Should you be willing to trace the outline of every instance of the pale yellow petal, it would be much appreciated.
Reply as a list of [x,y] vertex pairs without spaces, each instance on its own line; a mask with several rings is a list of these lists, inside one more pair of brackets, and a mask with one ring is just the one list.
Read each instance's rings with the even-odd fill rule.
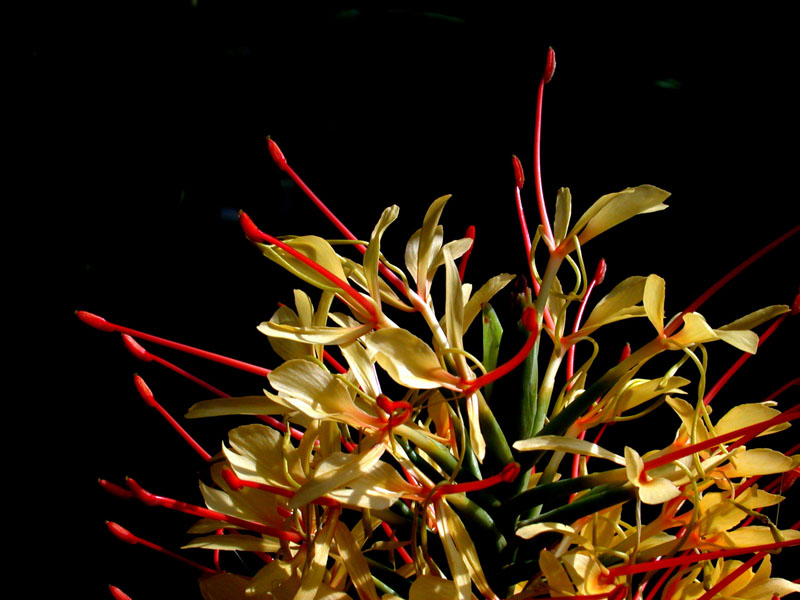
[[755,354],[757,350],[759,340],[758,335],[751,331],[737,330],[718,330],[714,330],[719,339],[727,343],[744,352],[751,354]]
[[257,329],[266,336],[286,339],[307,344],[314,344],[335,345],[347,343],[364,335],[372,330],[373,325],[368,323],[349,328],[320,326],[298,327],[266,321],[260,324]]
[[644,289],[647,278],[639,276],[634,276],[626,279],[615,286],[611,292],[598,302],[586,321],[583,330],[595,328],[601,325],[622,319],[645,315],[644,308],[635,306],[643,300]]
[[617,400],[617,407],[615,411],[618,414],[630,409],[638,406],[652,399],[667,393],[684,393],[679,389],[692,381],[681,377],[674,376],[668,378],[666,381],[658,379],[649,380],[627,387],[622,393]]
[[553,232],[556,244],[560,244],[566,236],[569,224],[571,213],[571,194],[569,188],[564,187],[558,190],[556,200],[556,207]]
[[443,248],[446,273],[446,305],[445,320],[448,342],[451,348],[463,349],[463,345],[462,336],[463,332],[464,304],[462,293],[462,288],[459,273],[452,256],[447,248]]
[[662,504],[681,495],[681,490],[670,480],[660,477],[656,477],[638,487],[639,496],[643,503],[653,505]]
[[541,550],[539,558],[539,566],[546,579],[551,595],[562,596],[569,596],[574,595],[576,591],[574,586],[566,571],[554,554],[547,550]]
[[379,281],[380,247],[381,239],[386,229],[397,217],[399,213],[399,206],[393,205],[384,210],[371,235],[369,245],[364,255],[364,271],[370,295],[377,304],[379,310],[381,297]]
[[[289,360],[295,358],[301,358],[312,353],[312,345],[294,340],[271,336],[267,338],[274,351],[284,360]],[[280,325],[296,327],[300,326],[300,320],[297,314],[288,306],[282,305],[278,309],[270,318],[270,322]]]
[[516,530],[516,535],[524,539],[531,539],[543,533],[557,533],[569,537],[574,543],[585,544],[590,541],[582,536],[570,526],[561,523],[553,522],[542,522],[522,527]]
[[684,325],[679,332],[669,337],[667,342],[670,347],[678,349],[694,344],[704,343],[720,339],[717,335],[709,326],[703,317],[698,313],[688,313],[683,316]]
[[750,330],[761,324],[789,311],[791,309],[786,305],[772,305],[753,312],[719,328],[721,330]]
[[460,379],[444,370],[432,349],[420,339],[405,329],[395,328],[385,328],[363,337],[367,347],[378,363],[395,381],[406,387],[414,389],[432,389],[442,386],[457,390]]
[[435,501],[435,508],[436,524],[440,539],[444,548],[447,561],[451,573],[458,593],[458,600],[470,600],[471,596],[471,584],[469,572],[463,558],[455,544],[450,529],[450,523],[447,517],[448,512],[444,507],[445,501],[441,498]]
[[240,414],[245,415],[265,415],[286,414],[290,409],[269,399],[265,395],[244,397],[218,398],[199,402],[190,407],[184,417],[189,418],[201,418]]
[[602,458],[613,462],[621,466],[626,466],[626,459],[593,443],[588,441],[570,437],[545,435],[515,442],[513,446],[516,450],[521,451],[554,450],[574,454],[590,456],[598,458]]
[[378,597],[368,564],[349,529],[343,523],[338,522],[334,531],[334,538],[338,554],[342,557],[342,562],[361,600],[377,600]]
[[256,552],[278,552],[281,548],[281,543],[276,539],[271,539],[264,537],[256,537],[252,535],[234,534],[228,534],[224,535],[214,535],[197,538],[182,547],[182,549],[195,548]]
[[[715,426],[716,435],[722,435],[742,428],[769,420],[781,414],[780,411],[760,403],[749,403],[737,405],[733,408],[720,419]],[[790,427],[790,423],[782,423],[763,432],[758,436],[762,436],[780,431]]]
[[286,362],[271,372],[268,376],[269,382],[279,393],[282,400],[309,417],[315,419],[333,418],[357,427],[381,428],[383,423],[378,418],[363,411],[355,405],[347,388],[334,376],[318,364],[307,360],[293,360]]
[[[628,188],[620,192],[602,197],[584,214],[574,228],[572,232],[580,231],[579,240],[582,245],[607,230],[639,214],[661,210],[668,207],[662,202],[669,197],[670,193],[650,185],[643,185],[632,188]],[[585,221],[585,227],[581,227]]]
[[663,331],[664,325],[665,280],[657,275],[653,274],[647,278],[644,289],[643,298],[644,308],[648,318],[659,333]]
[[791,458],[780,452],[767,448],[756,448],[737,453],[730,459],[730,463],[721,469],[729,478],[773,474],[785,472],[793,468],[793,462]]
[[481,311],[484,305],[496,294],[515,278],[515,275],[504,273],[495,276],[490,279],[470,297],[464,308],[463,323],[463,330],[467,331],[472,322]]
[[[343,281],[345,277],[339,258],[328,242],[318,236],[301,236],[284,242]],[[338,287],[325,277],[315,270],[283,250],[271,245],[257,244],[265,256],[277,263],[308,283],[318,288],[339,291]]]
[[416,578],[410,587],[409,596],[409,600],[459,600],[459,596],[458,591],[454,582],[429,575],[421,575]]
[[300,588],[293,600],[313,600],[317,594],[325,574],[332,536],[338,522],[339,510],[328,510],[328,517],[323,526],[318,532],[314,540],[310,564],[306,563],[306,567],[303,572]]

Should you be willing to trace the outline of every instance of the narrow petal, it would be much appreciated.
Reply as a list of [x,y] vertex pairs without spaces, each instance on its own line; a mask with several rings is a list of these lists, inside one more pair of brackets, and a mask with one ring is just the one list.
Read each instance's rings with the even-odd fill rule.
[[643,298],[644,308],[648,318],[659,333],[663,332],[664,326],[665,280],[657,275],[652,274],[647,278],[644,289]]

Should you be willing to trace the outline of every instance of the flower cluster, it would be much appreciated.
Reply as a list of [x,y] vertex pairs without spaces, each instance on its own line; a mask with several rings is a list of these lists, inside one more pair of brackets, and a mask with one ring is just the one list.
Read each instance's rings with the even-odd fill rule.
[[[403,269],[381,253],[382,238],[399,213],[397,205],[384,210],[368,239],[357,239],[303,183],[272,139],[268,143],[275,163],[298,183],[340,231],[342,239],[328,240],[312,235],[276,237],[264,232],[243,212],[239,218],[245,234],[267,258],[306,283],[259,328],[283,362],[271,371],[118,326],[87,312],[78,315],[95,328],[123,333],[131,352],[174,368],[138,345],[134,338],[168,345],[265,376],[269,386],[262,394],[232,398],[204,383],[216,397],[190,407],[188,419],[238,414],[262,421],[233,428],[217,454],[206,453],[176,422],[172,422],[209,464],[209,477],[201,487],[205,507],[159,496],[128,479],[125,487],[102,481],[111,493],[198,516],[188,547],[214,550],[214,568],[199,564],[201,593],[208,600],[259,598],[295,600],[332,599],[609,598],[742,598],[767,600],[800,590],[799,584],[771,576],[770,552],[800,544],[798,525],[782,529],[761,511],[785,499],[775,491],[793,484],[800,457],[750,442],[782,430],[800,415],[800,404],[781,412],[777,399],[795,380],[762,402],[741,404],[712,419],[710,403],[720,386],[706,392],[707,345],[723,342],[752,355],[761,341],[752,330],[770,322],[762,341],[799,307],[769,306],[722,326],[712,325],[696,310],[717,287],[671,319],[667,318],[664,280],[656,274],[628,277],[595,302],[593,292],[606,276],[603,260],[592,274],[586,267],[583,250],[595,237],[639,215],[665,209],[668,193],[648,184],[604,195],[574,220],[569,189],[558,190],[553,221],[548,217],[539,174],[539,119],[534,174],[540,224],[530,238],[521,197],[525,175],[514,158],[517,203],[530,279],[501,272],[475,287],[464,279],[475,231],[448,242],[441,222],[449,197],[435,199],[406,246]],[[678,430],[668,447],[624,448],[622,455],[602,447],[601,437],[611,423],[644,417],[656,410]],[[592,369],[600,350],[595,333],[624,319],[649,321],[654,337],[603,373]],[[254,573],[227,572],[220,564],[220,551],[252,552],[264,565]],[[502,324],[490,301],[512,289],[516,316]],[[142,397],[169,417],[142,379],[136,379]],[[482,329],[480,354],[466,346],[467,332]],[[539,93],[553,76],[555,60],[550,50]],[[124,540],[144,542],[117,524],[108,527]],[[577,346],[588,348],[583,364],[575,365]],[[762,488],[756,482],[763,476],[777,476]]]

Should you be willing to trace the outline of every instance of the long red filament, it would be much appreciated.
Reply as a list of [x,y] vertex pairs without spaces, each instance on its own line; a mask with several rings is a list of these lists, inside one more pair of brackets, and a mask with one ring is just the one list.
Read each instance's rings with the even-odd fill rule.
[[160,357],[149,352],[137,342],[134,338],[127,334],[122,334],[124,344],[129,351],[136,357],[145,362],[155,362],[161,365],[208,390],[212,393],[220,397],[228,397],[225,393],[200,378],[195,376],[174,364]]
[[469,225],[464,236],[469,239],[473,241],[472,242],[467,250],[461,258],[459,268],[459,278],[463,283],[467,263],[470,256],[472,252],[474,246],[475,234],[475,228],[473,225]]
[[199,517],[219,520],[240,527],[290,542],[300,542],[304,540],[303,536],[295,532],[287,531],[265,525],[260,523],[231,516],[199,506],[153,494],[145,490],[131,478],[126,478],[127,484],[138,500],[150,506],[158,506]]
[[501,472],[485,479],[456,484],[445,484],[440,486],[434,490],[433,498],[445,495],[466,492],[471,492],[486,489],[503,482],[510,482],[517,478],[520,470],[520,465],[516,462],[511,462],[506,465]]
[[[744,351],[742,354],[709,391],[705,396],[703,400],[704,404],[708,405],[730,379],[742,366],[746,361],[750,359],[753,355]],[[783,322],[790,313],[784,313],[773,322],[770,326],[759,338],[758,348],[760,348],[763,344],[775,331]]]
[[[384,532],[391,541],[399,542],[397,537],[391,527],[388,523],[382,521],[381,526]],[[413,563],[413,559],[403,547],[398,547],[397,550],[405,564],[409,564]]]
[[109,584],[109,590],[112,596],[116,600],[132,600],[131,597],[124,593],[122,590],[115,586]]
[[673,320],[665,329],[665,334],[667,337],[674,333],[683,321],[682,316],[690,312],[694,312],[719,290],[752,264],[789,239],[800,231],[800,224],[767,245],[744,261],[715,283],[702,294],[685,309],[681,312],[681,317]]
[[610,581],[617,577],[636,574],[669,567],[686,565],[701,561],[765,551],[767,552],[781,548],[800,545],[800,538],[769,544],[690,554],[683,556],[667,558],[640,563],[610,567],[607,573],[599,576],[603,579]]
[[[238,491],[244,487],[248,487],[265,491],[288,498],[294,497],[295,491],[283,488],[242,479],[235,474],[232,469],[225,467],[221,473],[226,482],[233,490]],[[310,503],[327,506],[341,506],[338,501],[323,496],[316,499]],[[286,513],[282,516],[291,516],[292,512],[282,507],[279,507],[279,512]]]
[[267,376],[271,370],[221,355],[176,342],[112,323],[97,315],[84,311],[76,311],[76,315],[81,321],[94,328],[102,331],[117,332],[130,335],[135,338],[151,342],[183,352],[261,376]]
[[552,48],[548,48],[548,53],[546,67],[539,85],[535,121],[534,146],[534,180],[540,217],[543,228],[543,238],[548,247],[552,250],[555,248],[554,238],[550,225],[545,203],[541,172],[541,136],[542,114],[543,95],[544,87],[552,78],[555,67],[555,54]]
[[[288,163],[282,152],[276,143],[268,136],[267,139],[270,152],[273,159],[279,168],[288,174],[293,180],[331,223],[349,240],[357,240],[355,236],[333,213],[315,193],[313,192]],[[401,292],[405,294],[405,286],[398,276],[389,269],[383,263],[379,263],[379,269],[384,277],[388,280]],[[356,247],[363,255],[366,251],[365,246],[357,243]]]
[[717,593],[722,591],[727,586],[743,573],[751,567],[757,562],[761,560],[766,556],[767,552],[759,552],[735,569],[711,588],[697,600],[711,600]]
[[110,521],[106,521],[106,525],[111,533],[120,540],[133,545],[138,544],[144,546],[162,553],[209,574],[217,573],[214,570],[166,549],[161,546],[139,537],[133,534],[129,531],[116,523]]
[[661,456],[649,460],[644,463],[643,474],[648,471],[703,450],[737,438],[741,438],[731,447],[737,447],[745,443],[763,431],[781,423],[800,418],[800,413],[797,409],[800,405],[795,405],[792,409],[763,422],[735,430],[673,451]]
[[373,322],[378,322],[378,315],[374,304],[346,282],[286,243],[260,230],[244,211],[240,211],[239,216],[241,225],[247,237],[254,241],[266,242],[276,246],[289,254],[317,272],[337,287],[365,310]]
[[172,416],[155,398],[153,393],[144,381],[139,375],[134,375],[134,382],[138,392],[142,398],[148,405],[157,410],[162,416],[185,441],[207,462],[211,461],[212,457]]

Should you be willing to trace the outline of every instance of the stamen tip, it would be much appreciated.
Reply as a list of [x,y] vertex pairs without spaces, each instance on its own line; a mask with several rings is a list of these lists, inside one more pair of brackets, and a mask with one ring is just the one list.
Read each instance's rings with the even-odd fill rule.
[[521,189],[523,188],[525,179],[524,174],[523,168],[520,161],[516,155],[512,155],[512,159],[515,177],[515,182],[517,187]]
[[543,74],[542,79],[545,84],[550,82],[554,74],[555,69],[556,65],[555,53],[552,47],[549,47],[547,57],[545,69]]
[[239,222],[247,238],[253,241],[258,241],[262,237],[258,228],[252,220],[244,211],[240,210],[239,213]]
[[602,284],[606,275],[607,269],[607,265],[605,260],[601,258],[598,264],[593,278],[597,285]]
[[114,522],[110,521],[104,521],[108,529],[114,536],[123,541],[130,544],[136,544],[139,539],[129,531],[118,524]]
[[134,378],[134,382],[138,392],[144,401],[150,406],[154,407],[156,406],[156,402],[153,394],[149,387],[139,375],[135,373]]
[[84,323],[98,330],[110,332],[115,330],[114,326],[100,316],[84,311],[75,311],[75,315]]
[[115,600],[132,600],[131,597],[126,594],[121,590],[115,586],[109,584],[109,590],[111,594]]
[[134,338],[127,334],[122,334],[123,342],[127,350],[137,358],[148,363],[153,359],[152,355],[141,346]]
[[288,165],[287,161],[283,153],[277,144],[270,136],[267,136],[267,140],[269,151],[273,160],[280,169],[285,171],[287,169]]

